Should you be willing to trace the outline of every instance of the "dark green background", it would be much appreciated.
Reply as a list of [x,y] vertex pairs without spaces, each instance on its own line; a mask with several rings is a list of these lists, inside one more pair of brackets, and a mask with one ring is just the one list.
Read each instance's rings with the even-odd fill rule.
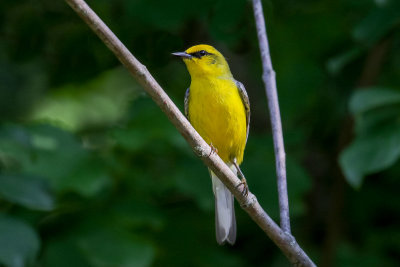
[[[45,0],[39,1],[1,0],[0,8],[0,265],[12,267],[31,266],[61,267],[172,266],[289,266],[288,262],[277,248],[241,209],[237,206],[238,239],[234,246],[218,246],[215,240],[213,196],[207,170],[163,114],[111,53],[64,1]],[[319,1],[301,0],[297,1],[263,1],[273,64],[276,72],[287,158],[288,185],[292,228],[297,241],[317,264],[323,266],[398,266],[400,259],[400,198],[399,189],[400,164],[400,6],[397,0],[331,0]],[[171,56],[171,52],[181,51],[195,44],[206,43],[216,46],[227,58],[235,78],[243,82],[250,96],[252,116],[250,134],[242,167],[252,191],[269,214],[278,222],[278,207],[273,148],[251,1],[117,0],[93,0],[88,2],[128,48],[149,70],[178,106],[182,109],[184,92],[191,81],[183,63]]]

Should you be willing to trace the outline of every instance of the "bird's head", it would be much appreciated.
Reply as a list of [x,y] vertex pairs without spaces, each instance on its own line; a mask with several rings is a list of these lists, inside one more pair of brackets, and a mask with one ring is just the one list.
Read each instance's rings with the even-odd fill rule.
[[187,67],[190,74],[192,78],[200,76],[215,77],[231,77],[231,73],[228,65],[225,59],[222,54],[213,47],[208,45],[195,45],[183,52],[171,53],[174,55],[182,58]]

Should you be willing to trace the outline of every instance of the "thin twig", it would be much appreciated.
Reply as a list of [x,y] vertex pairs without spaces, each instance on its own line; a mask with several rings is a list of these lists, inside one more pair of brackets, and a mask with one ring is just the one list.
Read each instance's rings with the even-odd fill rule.
[[262,208],[253,194],[249,192],[247,196],[244,196],[240,187],[237,187],[241,182],[233,173],[229,168],[219,157],[215,152],[210,155],[210,147],[195,130],[148,71],[128,50],[104,23],[83,0],[65,0],[72,8],[90,27],[119,59],[159,106],[205,164],[214,172],[233,194],[241,206],[260,227],[282,251],[291,262],[297,266],[315,266],[291,235],[284,232],[279,227],[268,215]]
[[267,97],[273,136],[276,165],[277,179],[280,213],[280,223],[282,230],[288,233],[291,233],[287,188],[285,153],[281,121],[276,84],[275,72],[273,69],[271,61],[267,36],[261,0],[252,0],[259,44],[261,54],[263,69],[263,74],[262,76],[265,86]]

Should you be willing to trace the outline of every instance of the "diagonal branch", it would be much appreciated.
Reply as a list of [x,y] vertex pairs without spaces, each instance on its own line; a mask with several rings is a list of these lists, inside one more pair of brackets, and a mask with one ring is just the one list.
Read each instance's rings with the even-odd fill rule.
[[282,230],[290,234],[291,232],[287,189],[286,172],[286,167],[284,145],[280,113],[278,99],[275,75],[275,72],[272,67],[266,30],[261,0],[252,0],[253,6],[261,56],[263,68],[263,75],[262,77],[265,85],[268,102],[268,104],[273,135],[276,164],[277,179],[280,213],[280,223]]
[[98,36],[119,59],[158,105],[197,154],[210,169],[214,172],[233,194],[242,207],[259,226],[282,251],[289,260],[296,266],[315,266],[291,235],[284,232],[279,227],[268,215],[262,208],[254,195],[249,192],[245,197],[238,186],[241,182],[233,173],[225,163],[214,153],[209,156],[210,152],[210,147],[195,130],[148,71],[129,51],[105,24],[83,0],[65,0],[72,8],[90,27]]

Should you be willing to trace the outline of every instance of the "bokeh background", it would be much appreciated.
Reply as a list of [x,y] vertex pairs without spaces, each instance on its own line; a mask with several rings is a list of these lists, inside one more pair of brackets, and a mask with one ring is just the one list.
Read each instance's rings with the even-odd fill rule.
[[[243,211],[237,206],[238,238],[235,246],[218,246],[215,240],[213,195],[207,170],[163,114],[111,53],[64,1],[45,0],[39,1],[1,0],[0,8],[0,265],[10,267],[35,266],[57,267],[200,266],[290,266],[284,256]],[[319,266],[400,266],[400,164],[400,2],[396,0],[369,0],[279,1],[263,1],[274,68],[276,72],[287,158],[289,200],[293,233],[299,243]],[[117,0],[90,0],[89,4],[132,52],[150,71],[178,106],[182,109],[184,93],[191,81],[183,63],[171,56],[171,52],[181,51],[195,44],[206,43],[216,46],[227,58],[234,76],[245,84],[251,101],[251,130],[242,167],[251,189],[267,212],[278,222],[278,205],[273,147],[251,1]]]

